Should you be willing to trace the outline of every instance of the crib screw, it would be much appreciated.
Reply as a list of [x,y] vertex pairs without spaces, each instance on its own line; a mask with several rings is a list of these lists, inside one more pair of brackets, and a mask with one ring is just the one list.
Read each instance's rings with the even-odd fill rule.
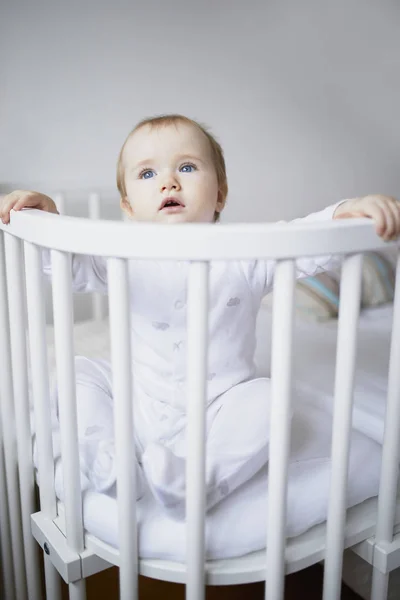
[[50,555],[50,549],[47,543],[48,542],[45,542],[43,548],[46,554],[49,555]]

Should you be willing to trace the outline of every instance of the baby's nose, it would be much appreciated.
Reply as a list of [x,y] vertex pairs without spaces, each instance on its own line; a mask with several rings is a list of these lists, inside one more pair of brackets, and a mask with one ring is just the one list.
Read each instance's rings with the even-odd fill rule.
[[169,190],[176,190],[180,189],[180,187],[179,183],[176,178],[171,177],[167,177],[164,181],[162,185],[162,191]]
[[170,189],[177,189],[177,185],[175,184],[166,184],[162,186],[162,191],[164,191]]

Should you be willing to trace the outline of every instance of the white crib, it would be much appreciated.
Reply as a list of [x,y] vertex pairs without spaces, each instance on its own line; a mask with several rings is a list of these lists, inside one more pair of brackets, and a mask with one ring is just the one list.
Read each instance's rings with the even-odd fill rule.
[[[400,566],[400,535],[394,536],[398,486],[400,401],[400,260],[398,264],[381,477],[374,536],[350,527],[345,535],[347,473],[363,252],[385,246],[368,221],[360,220],[287,226],[262,224],[240,225],[191,225],[179,226],[143,225],[55,216],[33,210],[12,214],[10,226],[0,225],[0,510],[1,560],[5,599],[41,599],[39,559],[36,542],[43,548],[47,599],[56,600],[61,597],[59,576],[68,583],[71,600],[85,599],[85,578],[114,564],[120,570],[120,597],[124,600],[138,598],[137,574],[186,584],[186,597],[192,600],[204,599],[205,584],[226,585],[265,580],[267,600],[283,600],[284,575],[324,559],[324,600],[338,600],[340,596],[343,550],[350,547],[373,567],[372,600],[386,599],[389,573]],[[205,518],[205,410],[209,263],[213,260],[257,259],[276,258],[271,370],[272,402],[269,473],[268,534],[267,550],[228,560],[206,561],[204,536]],[[185,564],[139,558],[137,548],[135,483],[130,466],[133,453],[132,416],[127,258],[191,260],[188,288],[188,423],[187,492],[187,552]],[[332,449],[331,491],[327,523],[302,545],[285,539],[287,469],[290,440],[294,275],[296,258],[330,253],[343,255],[335,387],[335,404]],[[83,526],[76,419],[72,300],[70,259],[70,252],[108,257],[109,312],[114,392],[119,399],[114,408],[118,466],[119,552],[85,531]],[[57,502],[54,486],[43,284],[40,246],[52,250],[54,326],[59,390],[61,439],[65,487],[64,504]],[[29,411],[28,356],[31,364],[39,468],[37,475],[33,466]],[[35,475],[40,481],[40,512],[35,503]],[[92,216],[97,217],[98,197],[92,196]],[[104,309],[95,299],[95,310],[98,318]],[[29,349],[25,330],[29,324]]]

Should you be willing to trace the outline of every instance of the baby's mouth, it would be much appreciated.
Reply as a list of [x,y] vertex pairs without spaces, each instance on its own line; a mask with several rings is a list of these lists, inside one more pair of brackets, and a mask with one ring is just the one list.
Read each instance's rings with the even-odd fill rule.
[[181,201],[176,198],[172,197],[168,197],[170,198],[165,198],[162,203],[159,210],[170,209],[175,209],[184,208],[185,205]]

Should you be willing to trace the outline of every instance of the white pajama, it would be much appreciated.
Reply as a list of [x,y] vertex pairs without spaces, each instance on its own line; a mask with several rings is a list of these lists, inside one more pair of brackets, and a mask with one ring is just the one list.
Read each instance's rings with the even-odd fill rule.
[[[269,405],[270,383],[268,379],[255,379],[254,351],[256,319],[262,297],[272,289],[274,261],[258,260],[254,261],[214,261],[210,266],[209,358],[207,396],[207,508],[211,507],[254,475],[268,459]],[[132,456],[142,492],[143,472],[155,496],[173,516],[181,517],[184,513],[185,479],[186,387],[186,313],[188,262],[156,261],[129,261],[134,392],[134,417],[136,457]],[[95,361],[79,357],[76,362],[79,437],[82,446],[95,449],[86,453],[85,472],[96,489],[104,491],[115,482],[112,379],[111,367],[106,361]],[[73,255],[73,282],[75,291],[107,291],[106,259]],[[312,259],[297,260],[297,276],[308,276],[331,267],[333,258],[325,256]],[[311,221],[330,219],[337,205],[305,218]],[[44,251],[44,273],[52,275],[48,254]]]
[[[206,421],[207,443],[207,461],[206,476],[208,508],[249,479],[264,465],[268,457],[268,441],[270,382],[266,377],[244,382],[233,387],[214,401],[207,410]],[[131,463],[136,470],[139,498],[144,490],[143,472],[139,465],[143,465],[152,491],[173,516],[181,516],[184,505],[184,459],[186,452],[186,414],[165,403],[147,396],[138,386],[134,386],[134,430],[136,454]],[[77,357],[75,361],[78,417],[78,436],[81,450],[80,455],[82,472],[96,490],[102,492],[106,491],[114,485],[116,480],[113,416],[112,372],[108,362],[101,360],[90,360],[84,357]],[[244,401],[247,407],[243,411]]]

